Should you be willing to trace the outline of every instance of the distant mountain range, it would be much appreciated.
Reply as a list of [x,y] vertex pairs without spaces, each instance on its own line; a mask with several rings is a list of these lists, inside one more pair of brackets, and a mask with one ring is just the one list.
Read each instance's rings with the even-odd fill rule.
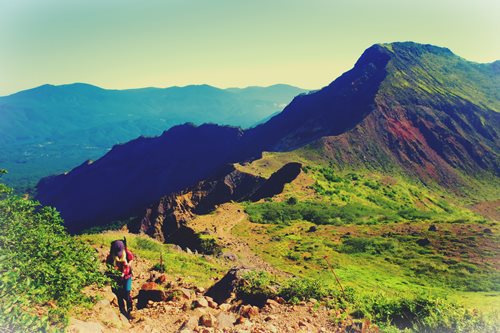
[[290,151],[299,148],[323,156],[339,167],[376,169],[389,172],[397,171],[425,182],[436,183],[448,188],[467,184],[468,178],[491,177],[497,180],[500,173],[499,159],[500,97],[500,62],[485,64],[472,63],[455,55],[448,49],[434,46],[407,42],[375,45],[366,50],[352,69],[321,90],[296,97],[283,111],[266,122],[250,130],[212,125],[184,125],[175,127],[154,138],[140,138],[114,148],[95,163],[86,163],[66,174],[44,179],[38,184],[38,200],[59,209],[71,231],[78,231],[91,226],[134,215],[140,215],[143,210],[162,195],[181,190],[220,171],[226,164],[258,158],[263,151]]
[[103,155],[115,144],[128,141],[141,135],[150,136],[158,135],[172,126],[188,122],[196,124],[209,123],[239,126],[246,128],[253,126],[280,111],[297,95],[306,92],[302,89],[282,84],[265,87],[256,87],[221,89],[206,85],[163,88],[148,88],[121,90],[109,90],[86,84],[76,83],[62,86],[45,85],[0,98],[0,167],[8,169],[10,173],[5,179],[13,186],[20,187],[34,185],[41,177],[66,171],[87,159],[95,159]]

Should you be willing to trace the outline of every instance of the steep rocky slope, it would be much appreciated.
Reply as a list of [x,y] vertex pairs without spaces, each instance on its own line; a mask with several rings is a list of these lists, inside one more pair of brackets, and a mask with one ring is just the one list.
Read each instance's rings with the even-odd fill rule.
[[118,219],[142,214],[144,208],[165,194],[178,191],[195,182],[211,176],[237,155],[242,133],[241,129],[211,125],[205,125],[198,127],[187,124],[172,129],[155,138],[139,138],[126,144],[116,146],[102,158],[92,163],[87,162],[76,168],[70,173],[44,179],[38,185],[39,199],[44,203],[54,205],[60,210],[66,221],[68,229],[73,232]]
[[143,232],[159,240],[172,242],[192,249],[201,250],[197,238],[193,236],[195,232],[187,223],[197,215],[207,214],[215,209],[220,204],[233,201],[251,200],[255,201],[272,196],[281,192],[286,184],[295,179],[301,171],[301,163],[288,163],[271,175],[269,179],[240,171],[231,166],[217,177],[210,180],[202,181],[190,188],[163,197],[146,210],[144,217],[128,225],[132,232]]

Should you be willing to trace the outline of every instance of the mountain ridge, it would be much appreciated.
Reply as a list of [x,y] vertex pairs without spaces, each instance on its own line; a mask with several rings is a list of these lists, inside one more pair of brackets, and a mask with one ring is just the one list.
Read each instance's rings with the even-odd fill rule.
[[[484,67],[464,61],[447,49],[413,43],[391,43],[390,47],[377,44],[367,49],[358,60],[353,68],[319,91],[295,97],[283,111],[265,123],[248,130],[238,132],[236,143],[224,156],[211,155],[210,160],[214,172],[226,164],[259,158],[262,151],[289,151],[302,147],[315,150],[335,164],[353,167],[400,170],[425,182],[435,182],[448,188],[467,185],[467,177],[476,177],[484,173],[498,178],[500,170],[498,163],[500,116],[496,110],[498,99],[495,88],[500,82],[493,65]],[[52,182],[39,183],[39,199],[60,209],[70,224],[78,224],[74,217],[84,221],[87,208],[75,206],[71,208],[72,217],[68,218],[69,210],[58,202],[50,199]],[[59,181],[72,189],[65,194],[67,200],[80,203],[78,191],[70,177],[64,176]],[[115,193],[108,179],[103,183],[84,176],[80,178],[100,189]],[[196,129],[189,129],[176,143],[181,146],[184,139],[202,140]],[[108,217],[119,218],[128,215],[121,209],[111,205],[107,208],[115,212]],[[187,187],[203,179],[200,172],[178,187]],[[185,174],[186,170],[175,172],[159,162],[156,168],[167,168],[174,178]],[[107,154],[100,163],[113,169],[113,162]],[[143,177],[145,182],[164,182],[169,180]],[[226,127],[212,127],[213,133],[228,131]],[[141,155],[128,151],[126,161]],[[163,187],[163,194],[171,193],[172,187]],[[88,172],[96,168],[94,164],[83,168]],[[183,132],[181,127],[170,130]],[[470,102],[476,96],[477,102]],[[92,204],[101,205],[94,200]],[[100,220],[94,214],[93,219]]]

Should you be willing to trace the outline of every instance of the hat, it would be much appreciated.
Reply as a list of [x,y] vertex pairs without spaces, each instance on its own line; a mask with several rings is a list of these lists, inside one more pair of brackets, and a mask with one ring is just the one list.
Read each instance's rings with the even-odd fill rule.
[[123,252],[125,249],[125,245],[123,241],[119,240],[116,240],[112,242],[111,247],[111,254],[115,256],[121,257],[123,256]]

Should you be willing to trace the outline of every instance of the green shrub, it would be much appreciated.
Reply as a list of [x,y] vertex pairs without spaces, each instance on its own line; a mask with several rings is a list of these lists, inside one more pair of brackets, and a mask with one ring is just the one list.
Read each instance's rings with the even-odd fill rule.
[[[93,249],[68,234],[63,226],[63,222],[56,210],[49,207],[40,207],[39,203],[13,195],[9,189],[2,185],[0,191],[0,299],[0,330],[29,332],[46,330],[49,323],[61,327],[67,322],[66,313],[74,305],[91,301],[80,292],[84,287],[96,283],[100,284],[105,282],[105,277],[99,270],[99,262]],[[57,307],[36,321],[32,309],[48,302],[53,302]]]
[[392,251],[395,247],[395,243],[390,240],[382,239],[378,237],[362,238],[364,237],[350,237],[344,239],[339,249],[340,252],[352,254],[356,253],[360,253],[379,254],[386,251]]
[[268,298],[276,297],[276,292],[274,287],[276,284],[276,282],[272,276],[268,273],[264,271],[249,271],[242,276],[242,278],[236,287],[236,293],[238,297],[247,303],[258,305],[263,305]]
[[397,298],[389,298],[384,295],[377,295],[375,296],[362,298],[357,301],[360,308],[364,315],[383,327],[395,327],[401,330],[407,329],[411,332],[433,332],[437,333],[468,332],[493,332],[497,330],[496,324],[479,315],[478,313],[468,310],[461,306],[440,298],[434,298],[427,295],[409,296],[405,296]]
[[279,295],[289,302],[295,303],[313,298],[320,300],[332,294],[332,291],[326,288],[320,280],[316,280],[304,278],[293,278],[286,281],[284,285],[279,289]]
[[209,235],[199,235],[200,245],[200,251],[205,254],[214,255],[219,255],[222,253],[222,249],[220,245],[218,245],[214,237],[213,237]]
[[157,263],[153,265],[151,269],[152,270],[162,273],[164,273],[166,271],[166,267],[165,263]]

